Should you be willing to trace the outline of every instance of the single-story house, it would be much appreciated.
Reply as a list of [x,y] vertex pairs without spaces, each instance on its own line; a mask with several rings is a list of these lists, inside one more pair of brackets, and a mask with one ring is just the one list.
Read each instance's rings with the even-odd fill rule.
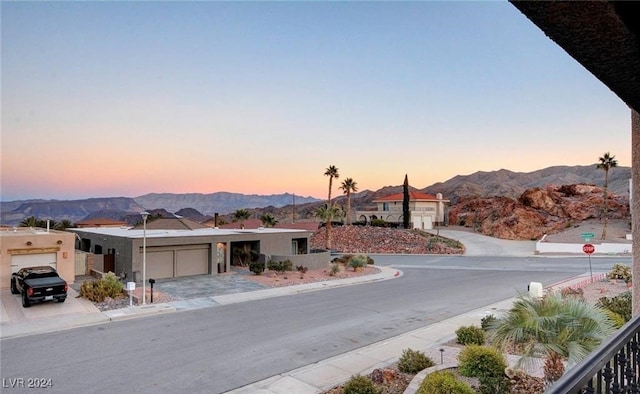
[[[424,230],[433,228],[434,224],[445,224],[445,208],[449,200],[444,199],[441,193],[434,195],[415,191],[409,192],[409,207],[411,228]],[[403,207],[404,193],[392,194],[372,201],[377,204],[377,210],[365,211],[356,211],[355,216],[357,221],[368,223],[373,220],[380,219],[392,223],[403,223]]]
[[310,255],[309,240],[311,232],[303,230],[266,228],[249,229],[193,228],[183,227],[185,220],[172,218],[162,225],[163,219],[157,219],[135,227],[109,228],[83,228],[71,229],[78,237],[77,248],[85,252],[89,252],[102,257],[102,267],[95,267],[100,272],[113,272],[117,275],[137,282],[142,279],[143,259],[145,268],[145,278],[157,279],[195,275],[224,273],[230,270],[232,259],[247,259],[250,254],[260,256],[264,261],[289,259],[295,264],[314,268],[318,266],[324,267],[328,264],[329,256],[315,253]]
[[75,269],[74,265],[75,259],[74,247],[76,238],[74,234],[69,232],[27,227],[3,227],[0,231],[0,288],[9,288],[11,274],[24,267],[49,265],[55,268],[63,279],[69,283],[73,283],[75,279]]

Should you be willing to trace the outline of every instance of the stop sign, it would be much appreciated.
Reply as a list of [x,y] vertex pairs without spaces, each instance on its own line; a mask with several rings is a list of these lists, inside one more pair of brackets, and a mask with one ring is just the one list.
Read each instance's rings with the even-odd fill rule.
[[591,254],[594,253],[595,249],[594,245],[588,243],[583,245],[583,252],[587,254]]

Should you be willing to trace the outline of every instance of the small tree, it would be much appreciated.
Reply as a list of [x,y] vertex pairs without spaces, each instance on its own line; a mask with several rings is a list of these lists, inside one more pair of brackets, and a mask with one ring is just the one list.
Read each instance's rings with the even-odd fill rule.
[[251,215],[248,209],[237,209],[233,214],[233,222],[240,222],[242,227],[244,227],[244,221],[248,219]]
[[409,205],[410,201],[409,188],[408,177],[406,173],[403,185],[403,229],[409,229],[410,223],[410,214]]
[[331,224],[333,220],[339,219],[343,217],[342,211],[337,205],[325,203],[314,211],[314,215],[322,220],[325,224],[325,249],[330,250],[332,245],[331,238]]

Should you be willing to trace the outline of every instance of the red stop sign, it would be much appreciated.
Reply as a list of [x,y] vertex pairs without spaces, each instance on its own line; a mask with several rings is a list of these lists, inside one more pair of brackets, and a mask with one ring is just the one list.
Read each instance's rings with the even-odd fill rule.
[[594,253],[595,249],[594,245],[588,243],[583,245],[583,252],[587,254],[591,254]]

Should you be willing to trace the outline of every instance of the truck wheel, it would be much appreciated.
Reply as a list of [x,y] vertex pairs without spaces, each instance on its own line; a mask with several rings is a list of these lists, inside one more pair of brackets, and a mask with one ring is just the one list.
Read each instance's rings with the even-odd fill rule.
[[58,298],[57,301],[59,303],[63,303],[65,302],[66,298]]
[[22,306],[25,308],[27,308],[31,306],[31,303],[30,303],[27,295],[26,292],[23,292],[22,295]]
[[15,279],[11,279],[11,293],[14,294],[19,294],[19,292],[17,288],[15,283]]

